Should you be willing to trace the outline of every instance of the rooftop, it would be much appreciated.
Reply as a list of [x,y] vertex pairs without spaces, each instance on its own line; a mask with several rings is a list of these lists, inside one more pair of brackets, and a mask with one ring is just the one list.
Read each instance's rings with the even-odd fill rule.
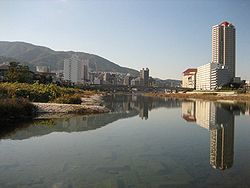
[[223,22],[219,25],[223,26],[226,26],[227,27],[230,23],[226,21]]
[[190,69],[186,69],[183,73],[184,75],[189,74],[192,72],[195,72],[196,74],[197,70],[196,68],[188,68]]

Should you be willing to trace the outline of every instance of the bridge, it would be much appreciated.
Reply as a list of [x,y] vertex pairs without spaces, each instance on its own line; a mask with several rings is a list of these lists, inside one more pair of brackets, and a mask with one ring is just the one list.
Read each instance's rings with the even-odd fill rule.
[[165,92],[166,90],[170,92],[175,91],[175,92],[184,91],[186,90],[186,88],[176,87],[161,87],[151,86],[147,87],[143,86],[136,86],[118,85],[110,85],[105,84],[101,85],[88,85],[80,86],[81,89],[88,90],[96,90],[110,92],[130,92],[128,93],[135,92]]

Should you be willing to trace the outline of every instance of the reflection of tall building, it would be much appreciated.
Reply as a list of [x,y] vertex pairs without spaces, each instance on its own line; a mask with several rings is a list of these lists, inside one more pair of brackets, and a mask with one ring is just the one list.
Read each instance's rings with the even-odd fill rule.
[[200,126],[204,128],[209,130],[211,125],[214,124],[215,124],[215,104],[211,102],[207,101],[200,101],[198,100],[194,101],[182,102],[182,116],[186,121],[191,122],[195,122]]
[[216,111],[216,125],[210,128],[210,163],[212,167],[217,169],[224,170],[232,167],[233,163],[234,147],[234,117],[233,112],[229,111],[228,109],[222,108],[217,108]]
[[120,113],[130,114],[131,113],[135,113],[142,119],[143,119],[147,120],[149,116],[149,112],[153,109],[160,108],[160,107],[169,108],[176,108],[181,106],[181,102],[177,100],[171,99],[167,99],[157,98],[147,97],[140,95],[123,95],[115,94],[113,95],[105,96],[104,100],[105,102],[105,106],[113,112],[115,113],[119,112]]
[[140,117],[143,119],[145,118],[146,121],[148,118],[148,104],[146,101],[145,103],[141,103],[139,109],[140,107],[139,116]]
[[215,112],[216,108],[215,104],[209,101],[196,101],[196,121],[197,119],[196,123],[202,127],[207,129],[210,130],[210,126],[211,126],[215,124]]
[[234,144],[234,115],[232,106],[223,104],[217,104],[213,102],[197,100],[197,101],[182,102],[182,117],[189,122],[193,121],[202,127],[210,131],[210,163],[212,167],[217,169],[224,170],[229,168],[233,166]]

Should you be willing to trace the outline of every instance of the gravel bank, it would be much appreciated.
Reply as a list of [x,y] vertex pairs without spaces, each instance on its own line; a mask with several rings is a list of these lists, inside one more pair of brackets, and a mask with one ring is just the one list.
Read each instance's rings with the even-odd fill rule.
[[68,104],[48,103],[41,103],[33,102],[32,104],[36,106],[37,108],[37,113],[57,113],[76,114],[85,114],[104,113],[109,112],[110,110],[103,106],[101,106],[102,100],[101,96],[97,95],[94,95],[87,98],[82,98],[82,104],[78,105],[79,104]]

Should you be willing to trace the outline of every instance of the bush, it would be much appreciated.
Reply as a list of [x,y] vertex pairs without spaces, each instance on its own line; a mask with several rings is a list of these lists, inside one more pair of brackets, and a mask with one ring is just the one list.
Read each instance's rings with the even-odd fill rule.
[[61,101],[65,103],[68,101],[72,104],[77,104],[81,103],[80,101],[80,97],[82,96],[86,96],[86,97],[94,94],[94,92],[90,91],[85,91],[80,89],[68,88],[60,87],[54,84],[47,84],[49,85],[34,83],[35,84],[19,83],[9,83],[5,82],[7,83],[0,83],[0,98],[26,98],[31,101],[36,102],[42,102]]
[[0,99],[0,114],[1,120],[10,119],[23,118],[32,117],[34,114],[36,110],[36,107],[27,100],[25,99],[17,99],[11,98],[13,99]]
[[55,99],[53,102],[57,103],[68,104],[81,104],[82,102],[81,98],[82,96],[81,94],[77,94],[69,95],[71,94],[67,94],[65,95],[64,95],[60,97]]

